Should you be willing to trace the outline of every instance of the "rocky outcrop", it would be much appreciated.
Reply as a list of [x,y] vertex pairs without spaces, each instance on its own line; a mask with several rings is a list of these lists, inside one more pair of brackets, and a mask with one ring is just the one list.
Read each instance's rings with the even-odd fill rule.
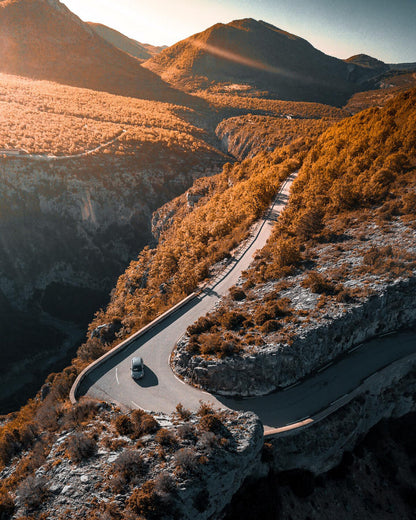
[[223,359],[209,359],[198,356],[193,356],[185,349],[188,340],[186,336],[179,342],[172,363],[175,371],[186,380],[209,391],[225,395],[255,396],[267,394],[279,388],[288,386],[311,373],[356,345],[375,336],[408,326],[416,321],[416,301],[414,296],[416,288],[416,277],[405,280],[399,280],[392,284],[383,286],[378,293],[367,298],[364,302],[349,306],[348,312],[341,312],[335,316],[329,316],[320,324],[315,324],[303,329],[294,339],[293,344],[270,344],[253,354],[245,353],[241,355]]
[[[50,520],[60,518],[63,510],[70,511],[74,520],[84,518],[100,505],[111,503],[114,510],[130,510],[129,499],[145,482],[155,486],[158,515],[160,519],[207,520],[218,517],[245,480],[257,465],[263,445],[263,430],[259,419],[252,413],[239,414],[226,412],[222,419],[224,437],[198,429],[198,416],[193,416],[185,422],[163,415],[155,416],[165,435],[175,439],[174,444],[160,444],[161,433],[143,435],[139,442],[113,432],[110,439],[107,433],[114,428],[112,423],[117,417],[117,412],[110,411],[110,421],[108,414],[100,412],[99,421],[90,422],[83,431],[96,439],[95,453],[75,462],[66,455],[68,443],[73,437],[73,431],[63,431],[58,435],[44,464],[37,470],[34,482],[42,482],[46,490],[44,499],[38,506],[38,513],[44,513]],[[15,518],[28,512],[24,502],[28,493],[20,487],[15,500],[17,507]],[[130,469],[123,481],[120,473],[130,460]],[[134,478],[131,460],[142,468]],[[12,472],[8,469],[0,473],[1,478],[9,477]],[[130,479],[136,481],[131,487],[126,485]],[[188,438],[181,433],[185,428],[188,433]]]
[[359,391],[354,399],[334,413],[310,427],[285,436],[281,435],[268,441],[273,445],[273,460],[270,466],[276,471],[283,471],[296,468],[306,469],[316,474],[320,474],[331,469],[340,463],[343,453],[352,449],[374,425],[383,419],[401,417],[416,410],[416,360],[414,356],[412,360],[408,359],[397,362],[374,375],[369,378]]

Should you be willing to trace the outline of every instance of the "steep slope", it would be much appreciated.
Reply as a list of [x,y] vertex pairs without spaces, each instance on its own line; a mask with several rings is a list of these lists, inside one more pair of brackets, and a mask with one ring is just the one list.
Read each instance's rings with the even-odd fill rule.
[[284,99],[325,102],[338,105],[354,91],[355,85],[349,78],[351,66],[342,61],[324,54],[316,49],[304,39],[281,30],[265,22],[251,19],[235,20],[227,25],[217,24],[206,30],[174,45],[148,61],[145,66],[161,75],[163,79],[193,89],[218,84],[231,83],[234,90],[247,88],[267,91],[268,95]]
[[61,83],[119,94],[151,99],[170,100],[179,99],[183,96],[169,87],[154,74],[142,68],[137,60],[106,42],[57,0],[1,0],[0,5],[0,71],[5,73],[50,80]]
[[128,37],[117,31],[102,24],[96,23],[88,22],[88,26],[92,28],[96,33],[112,45],[125,52],[135,57],[140,60],[146,60],[156,55],[166,48],[166,46],[160,47],[147,44],[143,44],[135,40]]
[[[416,317],[414,290],[416,282],[416,191],[415,147],[416,139],[416,88],[398,96],[382,109],[372,108],[334,125],[320,136],[305,159],[293,186],[288,206],[277,222],[274,233],[247,273],[233,301],[224,300],[223,305],[203,319],[204,326],[188,328],[189,339],[179,343],[174,363],[179,375],[211,392],[245,396],[262,395],[292,384],[369,338],[414,324]],[[225,355],[223,347],[232,343],[235,348]]]
[[[106,300],[115,280],[132,258],[151,240],[151,217],[154,210],[187,189],[195,178],[216,172],[228,158],[205,142],[206,133],[177,117],[178,106],[126,97],[8,75],[0,73],[0,151],[0,222],[0,411],[12,408],[11,394],[19,383],[32,394],[47,374],[40,374],[54,355],[63,350],[53,332],[48,339],[44,326],[35,326],[34,321],[43,320],[45,312],[60,320],[86,326],[95,312]],[[27,153],[12,155],[15,149],[24,149]],[[35,379],[35,388],[29,389],[29,378]],[[34,370],[23,366],[22,356]]]

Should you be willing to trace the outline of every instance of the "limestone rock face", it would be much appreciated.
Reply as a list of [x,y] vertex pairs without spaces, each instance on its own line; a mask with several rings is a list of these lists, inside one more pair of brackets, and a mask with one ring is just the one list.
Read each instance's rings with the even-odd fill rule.
[[340,463],[343,453],[352,449],[368,431],[382,419],[401,417],[408,413],[416,410],[416,378],[415,357],[412,362],[406,360],[400,361],[372,376],[358,392],[356,397],[349,403],[328,417],[306,429],[300,431],[294,435],[281,436],[267,440],[273,444],[274,450],[272,466],[275,471],[284,471],[289,469],[302,468],[318,474],[328,471]]
[[351,306],[347,313],[331,317],[321,325],[304,330],[301,335],[296,336],[292,345],[282,344],[270,344],[260,352],[222,359],[205,359],[199,356],[193,357],[186,349],[187,337],[179,342],[173,361],[174,370],[186,380],[209,391],[224,395],[245,396],[259,396],[290,385],[324,365],[357,344],[381,334],[392,331],[416,322],[416,301],[414,297],[416,286],[416,279],[413,278],[384,286],[379,293],[368,298],[364,303]]

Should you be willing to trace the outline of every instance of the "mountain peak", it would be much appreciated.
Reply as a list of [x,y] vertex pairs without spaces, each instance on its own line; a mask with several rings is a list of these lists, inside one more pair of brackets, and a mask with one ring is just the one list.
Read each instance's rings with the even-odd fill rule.
[[90,26],[85,23],[58,0],[0,0],[0,72],[40,79],[128,96],[171,101],[182,99],[184,95],[175,91],[152,72],[142,68],[139,61],[109,43],[96,34]]
[[166,80],[191,90],[218,85],[233,84],[247,86],[257,92],[263,92],[268,96],[294,100],[323,102],[341,104],[350,96],[354,88],[348,78],[348,65],[341,60],[328,56],[314,48],[309,42],[263,21],[247,18],[224,24],[217,24],[174,45],[148,61],[144,66],[157,73]]

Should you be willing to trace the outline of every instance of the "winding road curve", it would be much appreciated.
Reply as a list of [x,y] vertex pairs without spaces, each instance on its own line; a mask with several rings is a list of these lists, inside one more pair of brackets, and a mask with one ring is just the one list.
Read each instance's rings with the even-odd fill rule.
[[20,155],[16,154],[16,150],[2,150],[0,154],[1,155],[9,157],[13,157],[36,160],[37,161],[44,160],[49,161],[53,161],[69,159],[74,159],[88,156],[101,150],[109,146],[119,140],[127,131],[126,129],[123,129],[121,133],[111,140],[105,143],[103,143],[93,149],[87,150],[78,154],[57,156],[50,154],[35,154],[25,153]]
[[[198,408],[201,400],[212,404],[216,407],[255,412],[264,424],[265,434],[278,434],[308,425],[334,410],[347,402],[346,395],[358,388],[366,378],[401,359],[406,363],[414,363],[416,358],[416,335],[412,331],[376,339],[359,346],[343,358],[296,385],[285,390],[261,397],[249,399],[234,399],[211,394],[187,385],[175,376],[170,367],[169,362],[172,350],[189,325],[211,310],[237,281],[244,270],[248,268],[256,252],[264,246],[271,233],[275,221],[287,202],[292,183],[296,175],[292,174],[286,181],[265,219],[260,223],[250,244],[238,259],[233,262],[219,280],[214,281],[197,296],[158,323],[117,353],[93,365],[74,385],[73,394],[76,398],[85,395],[117,404],[127,408],[141,408],[155,412],[172,413],[179,402],[189,409],[194,410]],[[136,382],[130,377],[130,359],[136,355],[142,356],[145,364],[145,378]]]

